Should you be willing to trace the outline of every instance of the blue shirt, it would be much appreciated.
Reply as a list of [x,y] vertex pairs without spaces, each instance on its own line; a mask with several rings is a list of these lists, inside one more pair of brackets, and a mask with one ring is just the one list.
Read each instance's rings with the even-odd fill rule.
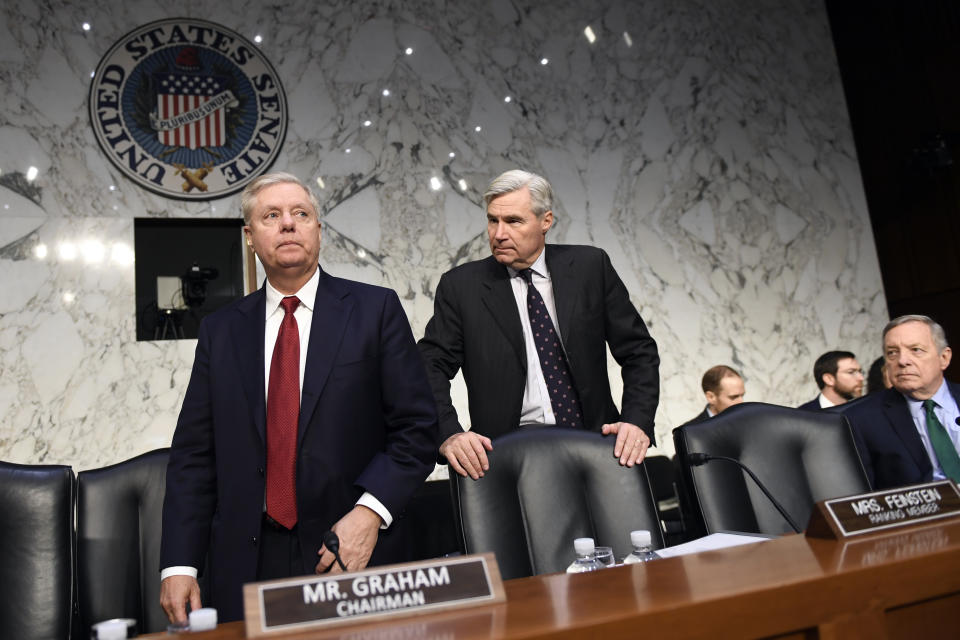
[[[934,412],[940,422],[944,427],[955,448],[960,452],[960,426],[956,423],[960,415],[960,410],[944,379],[932,399],[935,403]],[[926,413],[923,407],[923,401],[904,396],[907,401],[909,411],[920,436],[921,440],[933,467],[933,480],[942,480],[946,478],[931,445],[926,422]]]

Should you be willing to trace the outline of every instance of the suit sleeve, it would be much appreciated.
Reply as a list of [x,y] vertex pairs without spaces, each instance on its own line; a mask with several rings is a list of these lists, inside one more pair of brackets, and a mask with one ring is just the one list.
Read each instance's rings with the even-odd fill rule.
[[440,280],[435,294],[434,315],[428,323],[423,338],[417,343],[426,368],[426,372],[437,407],[439,423],[438,446],[451,436],[464,431],[452,402],[450,392],[450,381],[462,367],[464,355],[464,342],[460,311],[456,305],[456,297],[451,294],[451,286],[448,276],[444,275]]
[[392,514],[400,513],[412,495],[433,469],[436,449],[437,427],[436,408],[410,326],[396,293],[390,290],[384,301],[380,330],[380,372],[381,406],[385,428],[386,443],[384,450],[376,453],[357,480],[358,485],[375,496]]
[[210,357],[210,343],[208,326],[206,322],[201,324],[193,368],[172,442],[166,478],[166,488],[162,515],[161,568],[179,566],[203,567],[210,535],[210,528],[216,501],[216,472],[211,405],[209,393]]
[[614,269],[606,252],[601,252],[606,316],[605,323],[606,339],[613,356],[620,366],[623,383],[623,393],[621,405],[621,420],[639,426],[649,436],[651,443],[655,444],[654,419],[659,399],[659,359],[657,347],[638,312],[630,300],[627,289]]

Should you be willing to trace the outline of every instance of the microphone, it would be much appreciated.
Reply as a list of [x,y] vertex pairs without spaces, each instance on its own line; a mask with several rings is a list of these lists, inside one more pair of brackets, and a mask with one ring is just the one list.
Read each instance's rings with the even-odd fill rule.
[[346,568],[339,554],[339,539],[336,533],[332,531],[328,531],[323,534],[323,543],[327,550],[334,554],[336,562],[340,566],[341,570],[346,571]]
[[801,529],[790,516],[784,508],[773,496],[753,472],[745,465],[735,458],[724,456],[718,456],[702,453],[689,453],[687,456],[688,463],[693,466],[700,466],[712,460],[722,460],[736,464],[748,474],[796,533],[801,533]]

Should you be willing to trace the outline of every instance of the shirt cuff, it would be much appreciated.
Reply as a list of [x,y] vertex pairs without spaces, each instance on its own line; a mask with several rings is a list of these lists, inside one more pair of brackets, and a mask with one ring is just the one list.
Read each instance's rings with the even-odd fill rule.
[[196,568],[188,566],[171,566],[173,567],[168,567],[162,570],[160,576],[161,582],[168,577],[176,575],[186,575],[196,579],[199,571]]
[[387,529],[392,523],[393,517],[383,504],[369,492],[365,492],[358,500],[356,504],[364,506],[372,510],[380,516],[383,522],[380,527],[381,531]]

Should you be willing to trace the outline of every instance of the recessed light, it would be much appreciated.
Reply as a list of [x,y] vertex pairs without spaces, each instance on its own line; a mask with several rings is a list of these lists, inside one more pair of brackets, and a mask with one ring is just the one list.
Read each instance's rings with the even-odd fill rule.
[[30,166],[27,171],[26,176],[27,181],[32,181],[38,176],[39,170],[35,166]]
[[545,57],[543,57],[542,59],[541,57],[540,64],[542,65],[546,65],[549,63],[549,59]]
[[371,126],[372,122],[371,120],[365,120],[363,123],[364,128],[365,127],[367,127]]
[[412,55],[414,51],[413,48],[409,47],[408,46],[405,50],[405,54],[409,56],[410,55]]
[[584,30],[584,34],[587,39],[589,43],[593,44],[597,39],[595,34],[591,27],[592,26],[587,25]]
[[390,94],[390,90],[388,89],[383,89],[382,91],[382,95],[385,97],[389,96]]
[[482,129],[483,128],[479,125],[477,125],[474,130],[476,131],[474,132],[480,132]]
[[468,186],[465,180],[461,178],[458,182],[458,186],[460,187],[461,191],[466,191]]
[[91,27],[90,23],[86,22],[85,22],[83,23],[82,24],[82,28],[84,31],[88,31],[92,28]]
[[254,42],[258,44],[262,43],[263,38],[262,37],[260,34],[258,34],[254,36]]
[[442,182],[435,176],[430,178],[430,185],[432,190],[436,191],[442,189]]

